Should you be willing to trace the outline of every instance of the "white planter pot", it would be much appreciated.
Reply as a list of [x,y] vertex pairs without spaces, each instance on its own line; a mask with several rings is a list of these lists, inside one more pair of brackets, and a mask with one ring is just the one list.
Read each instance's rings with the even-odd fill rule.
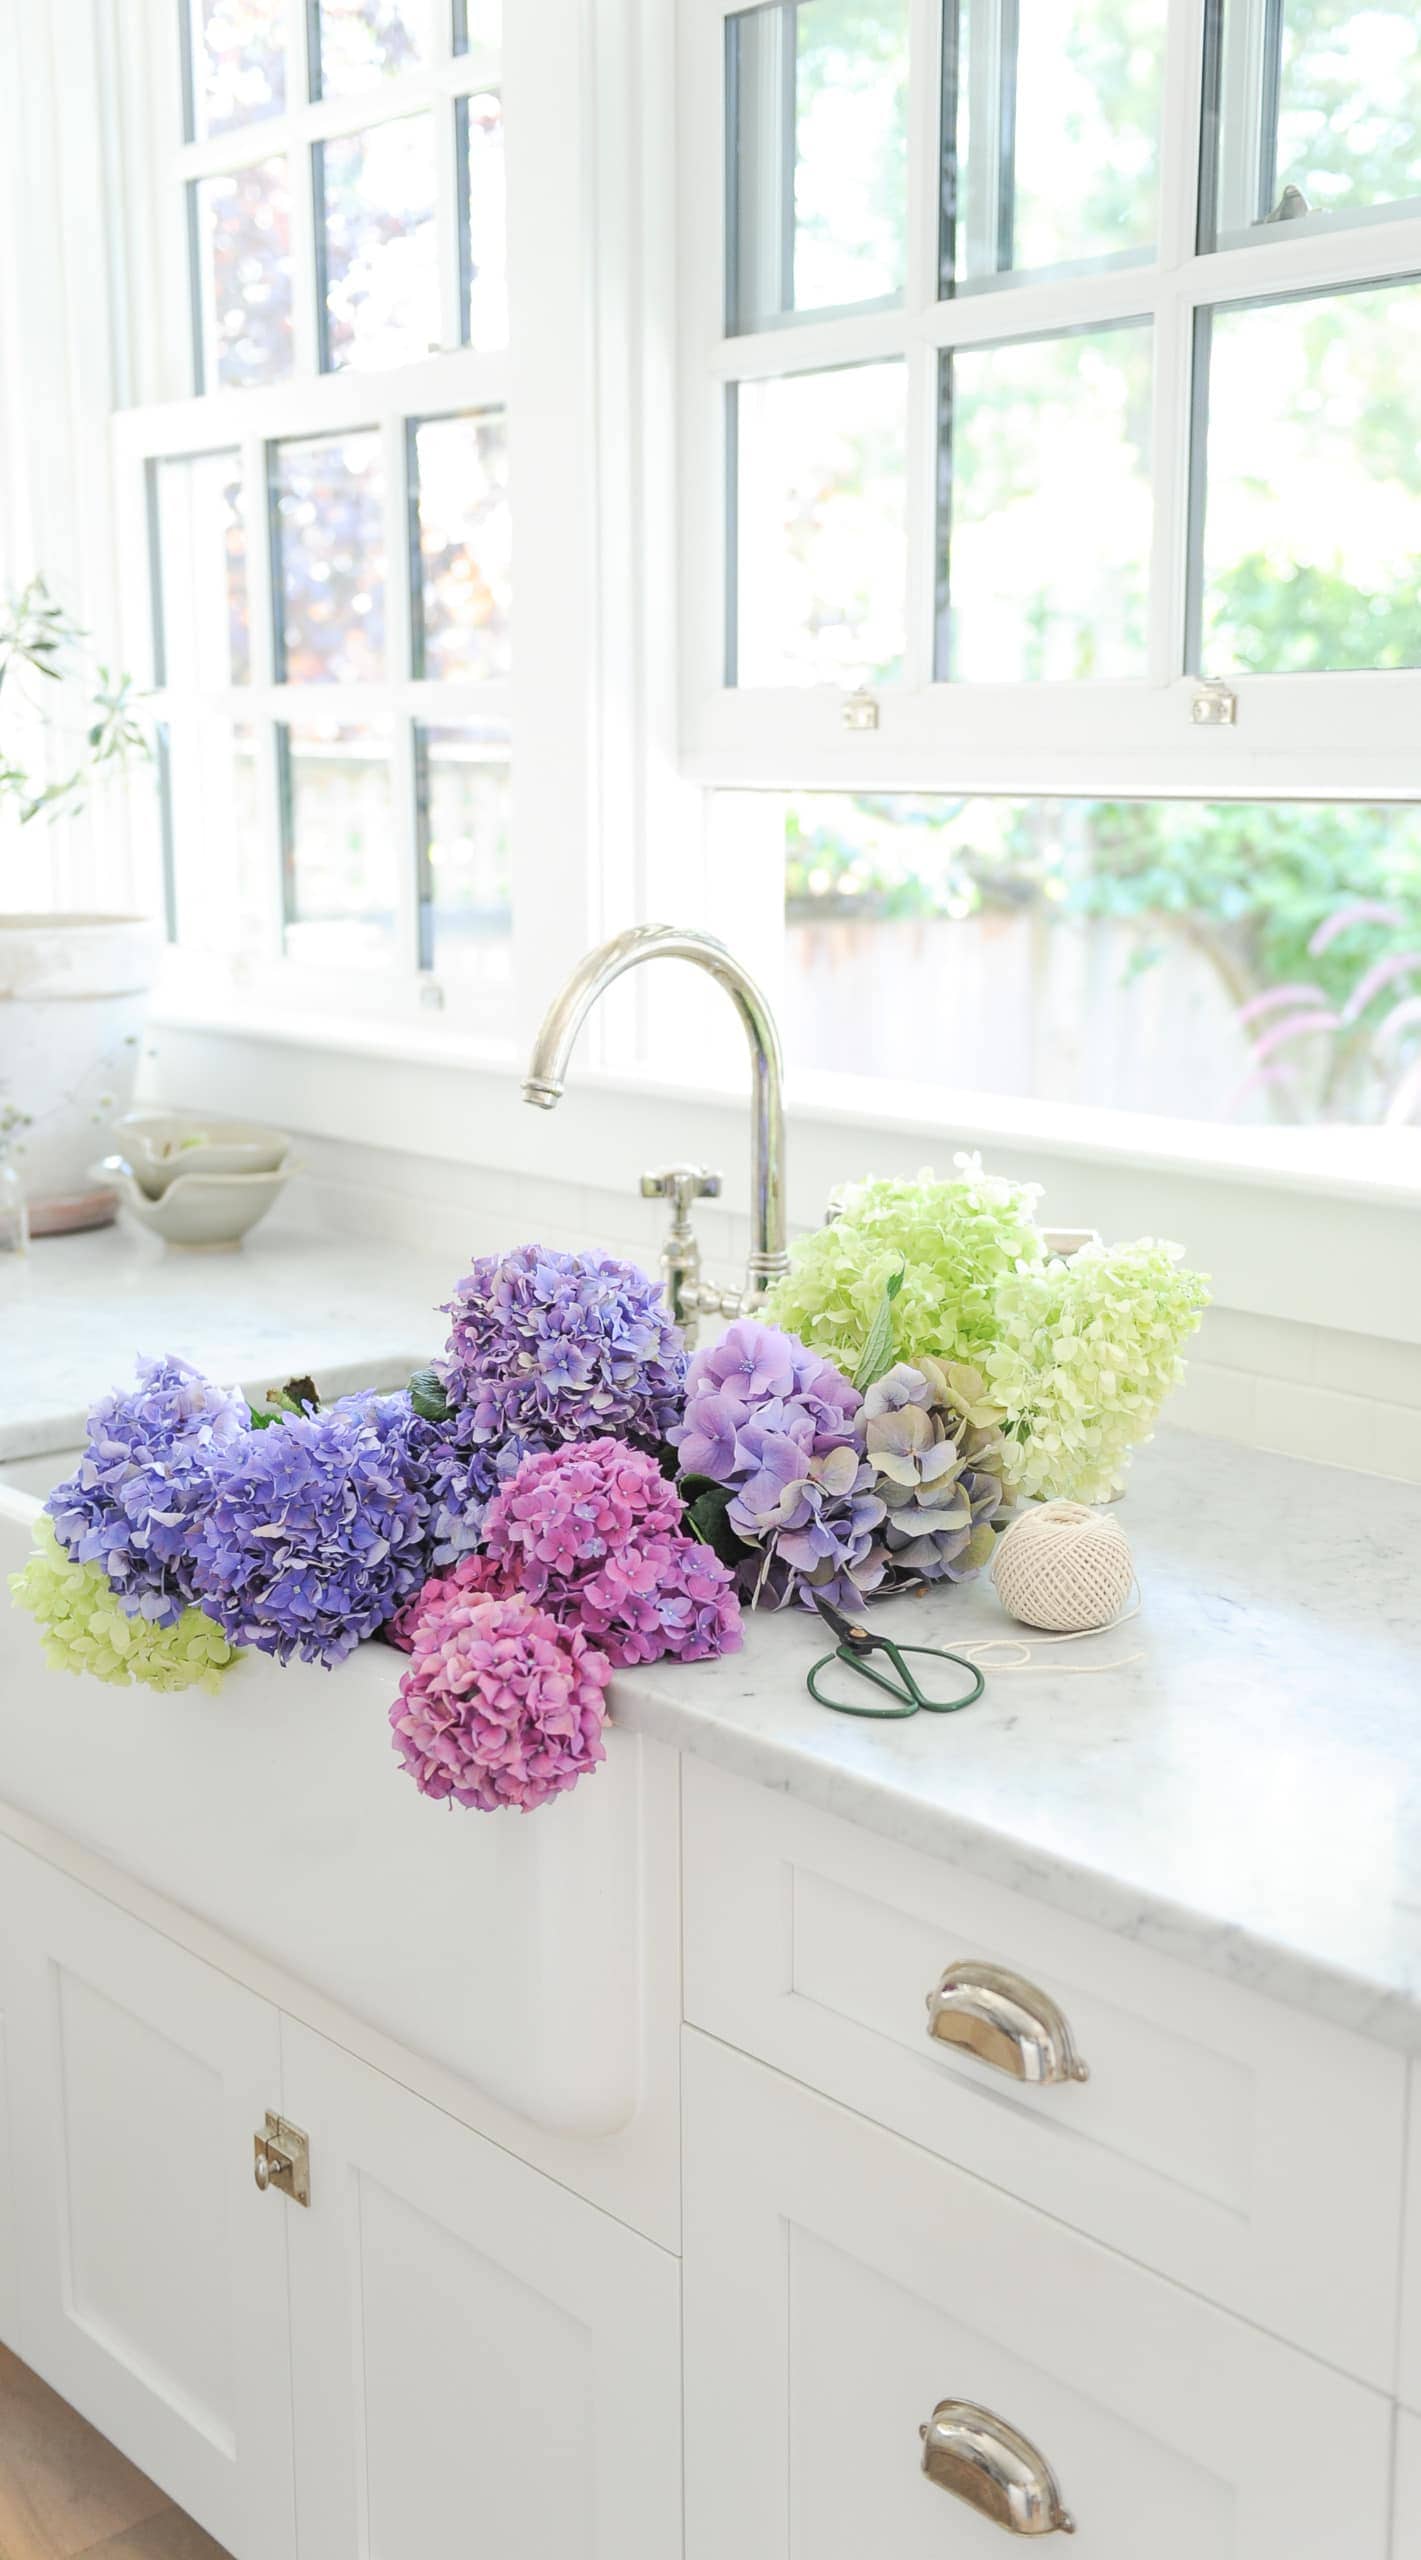
[[12,1122],[11,1149],[26,1189],[32,1228],[38,1234],[107,1223],[115,1214],[116,1194],[94,1186],[89,1169],[107,1150],[107,1129],[132,1101],[147,1002],[162,947],[161,930],[151,921],[128,917],[77,914],[0,916],[0,1130]]

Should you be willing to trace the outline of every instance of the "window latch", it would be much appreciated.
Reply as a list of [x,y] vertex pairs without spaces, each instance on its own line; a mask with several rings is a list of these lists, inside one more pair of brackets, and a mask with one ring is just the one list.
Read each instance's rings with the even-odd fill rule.
[[843,728],[857,732],[877,731],[880,724],[880,707],[876,698],[863,687],[845,697],[842,707],[841,716]]
[[1221,680],[1202,680],[1195,692],[1191,706],[1191,718],[1194,725],[1219,727],[1237,725],[1238,696]]

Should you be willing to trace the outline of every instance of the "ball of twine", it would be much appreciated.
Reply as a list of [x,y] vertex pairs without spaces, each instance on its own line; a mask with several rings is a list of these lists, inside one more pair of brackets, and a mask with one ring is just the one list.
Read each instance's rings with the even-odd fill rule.
[[1057,1500],[1026,1511],[1000,1539],[992,1563],[993,1580],[1003,1606],[1015,1620],[1041,1630],[1060,1633],[1092,1631],[1113,1624],[1125,1610],[1135,1578],[1130,1543],[1114,1518],[1077,1503]]

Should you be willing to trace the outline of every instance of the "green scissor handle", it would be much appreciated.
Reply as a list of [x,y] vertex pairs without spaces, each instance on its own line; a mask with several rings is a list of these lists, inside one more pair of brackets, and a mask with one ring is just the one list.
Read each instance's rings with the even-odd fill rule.
[[[938,1714],[956,1713],[982,1696],[985,1684],[982,1669],[962,1656],[942,1649],[900,1645],[853,1623],[816,1594],[814,1604],[830,1629],[841,1637],[835,1651],[814,1663],[807,1676],[807,1687],[816,1702],[833,1711],[867,1719],[888,1720],[910,1717],[920,1711]],[[818,1686],[819,1675],[839,1661],[899,1702],[890,1707],[851,1704],[828,1695]],[[954,1663],[970,1675],[971,1685],[960,1697],[944,1701],[927,1696],[906,1660],[909,1655]],[[892,1671],[878,1668],[871,1657],[879,1653],[885,1655]]]

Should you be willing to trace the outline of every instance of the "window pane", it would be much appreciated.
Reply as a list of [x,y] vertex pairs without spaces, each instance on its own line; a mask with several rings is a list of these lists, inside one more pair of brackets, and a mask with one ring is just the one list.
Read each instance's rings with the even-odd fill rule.
[[383,368],[411,361],[437,350],[441,344],[435,217],[434,133],[432,116],[421,113],[320,145],[324,298],[324,362],[327,367]]
[[279,156],[239,170],[198,180],[192,189],[196,283],[201,326],[204,389],[246,386],[271,381],[290,372],[292,363],[292,260],[287,162]]
[[388,964],[395,955],[397,888],[389,741],[383,734],[357,727],[303,724],[282,730],[285,855],[285,948],[290,957],[322,968]]
[[271,463],[276,599],[279,618],[277,658],[278,682],[378,682],[384,680],[386,571],[383,474],[378,433],[359,430],[346,435],[284,442],[275,447]]
[[1409,284],[1202,314],[1200,363],[1207,371],[1208,422],[1204,496],[1201,634],[1194,661],[1208,672],[1388,668],[1421,664],[1421,284]]
[[173,932],[186,949],[219,952],[228,957],[258,951],[271,931],[265,833],[259,819],[255,739],[251,727],[212,710],[192,708],[162,725],[159,765],[165,857],[169,868]]
[[313,92],[328,99],[356,94],[389,77],[427,65],[433,57],[433,10],[437,0],[320,0],[313,16]]
[[156,570],[156,675],[160,685],[209,691],[248,682],[251,674],[245,513],[239,456],[234,451],[159,460],[152,468],[154,558]]
[[1143,676],[1150,551],[1151,331],[1143,323],[1059,337],[962,351],[943,363],[942,535],[945,558],[939,601],[938,677],[997,682]]
[[904,289],[908,0],[800,0],[747,10],[727,20],[727,89],[732,135],[728,324],[733,332],[765,327],[793,314],[898,298]]
[[[782,1030],[796,1065],[935,1086],[1220,1122],[1381,1121],[1393,1107],[1409,1120],[1421,1117],[1421,810],[1403,808],[920,797],[733,794],[723,819],[742,844],[748,828],[764,831],[763,858],[785,863],[787,952]],[[1048,1209],[1071,1222],[1069,1184],[1053,1180]]]
[[418,554],[414,591],[415,675],[434,680],[490,681],[505,677],[509,669],[509,639],[511,523],[508,503],[506,423],[500,414],[423,421],[412,430],[412,482],[417,514]]
[[452,984],[485,991],[507,986],[511,978],[510,774],[505,731],[501,743],[490,732],[433,726],[417,732],[421,882],[421,964]]
[[943,290],[978,287],[1051,272],[1074,272],[1139,263],[1151,254],[1156,234],[1159,142],[1166,0],[947,0],[946,41],[957,71],[944,182]]
[[286,0],[188,0],[191,94],[189,123],[192,139],[207,139],[263,117],[282,112],[286,101],[285,64]]
[[508,342],[506,238],[506,181],[502,103],[496,95],[480,94],[459,102],[459,161],[463,194],[460,223],[463,282],[463,329],[465,342],[482,352],[500,348]]
[[[1261,14],[1256,0],[1219,0],[1214,29],[1218,83],[1216,213],[1213,236],[1227,243],[1271,220],[1281,225],[1309,214],[1344,219],[1421,196],[1421,25],[1413,0],[1278,0]],[[1212,245],[1206,209],[1203,245]]]
[[898,361],[743,383],[732,395],[736,575],[730,608],[730,680],[747,686],[884,683],[901,676],[905,631],[905,454],[906,370]]
[[456,53],[499,50],[502,42],[502,0],[455,0],[454,25],[454,49]]

